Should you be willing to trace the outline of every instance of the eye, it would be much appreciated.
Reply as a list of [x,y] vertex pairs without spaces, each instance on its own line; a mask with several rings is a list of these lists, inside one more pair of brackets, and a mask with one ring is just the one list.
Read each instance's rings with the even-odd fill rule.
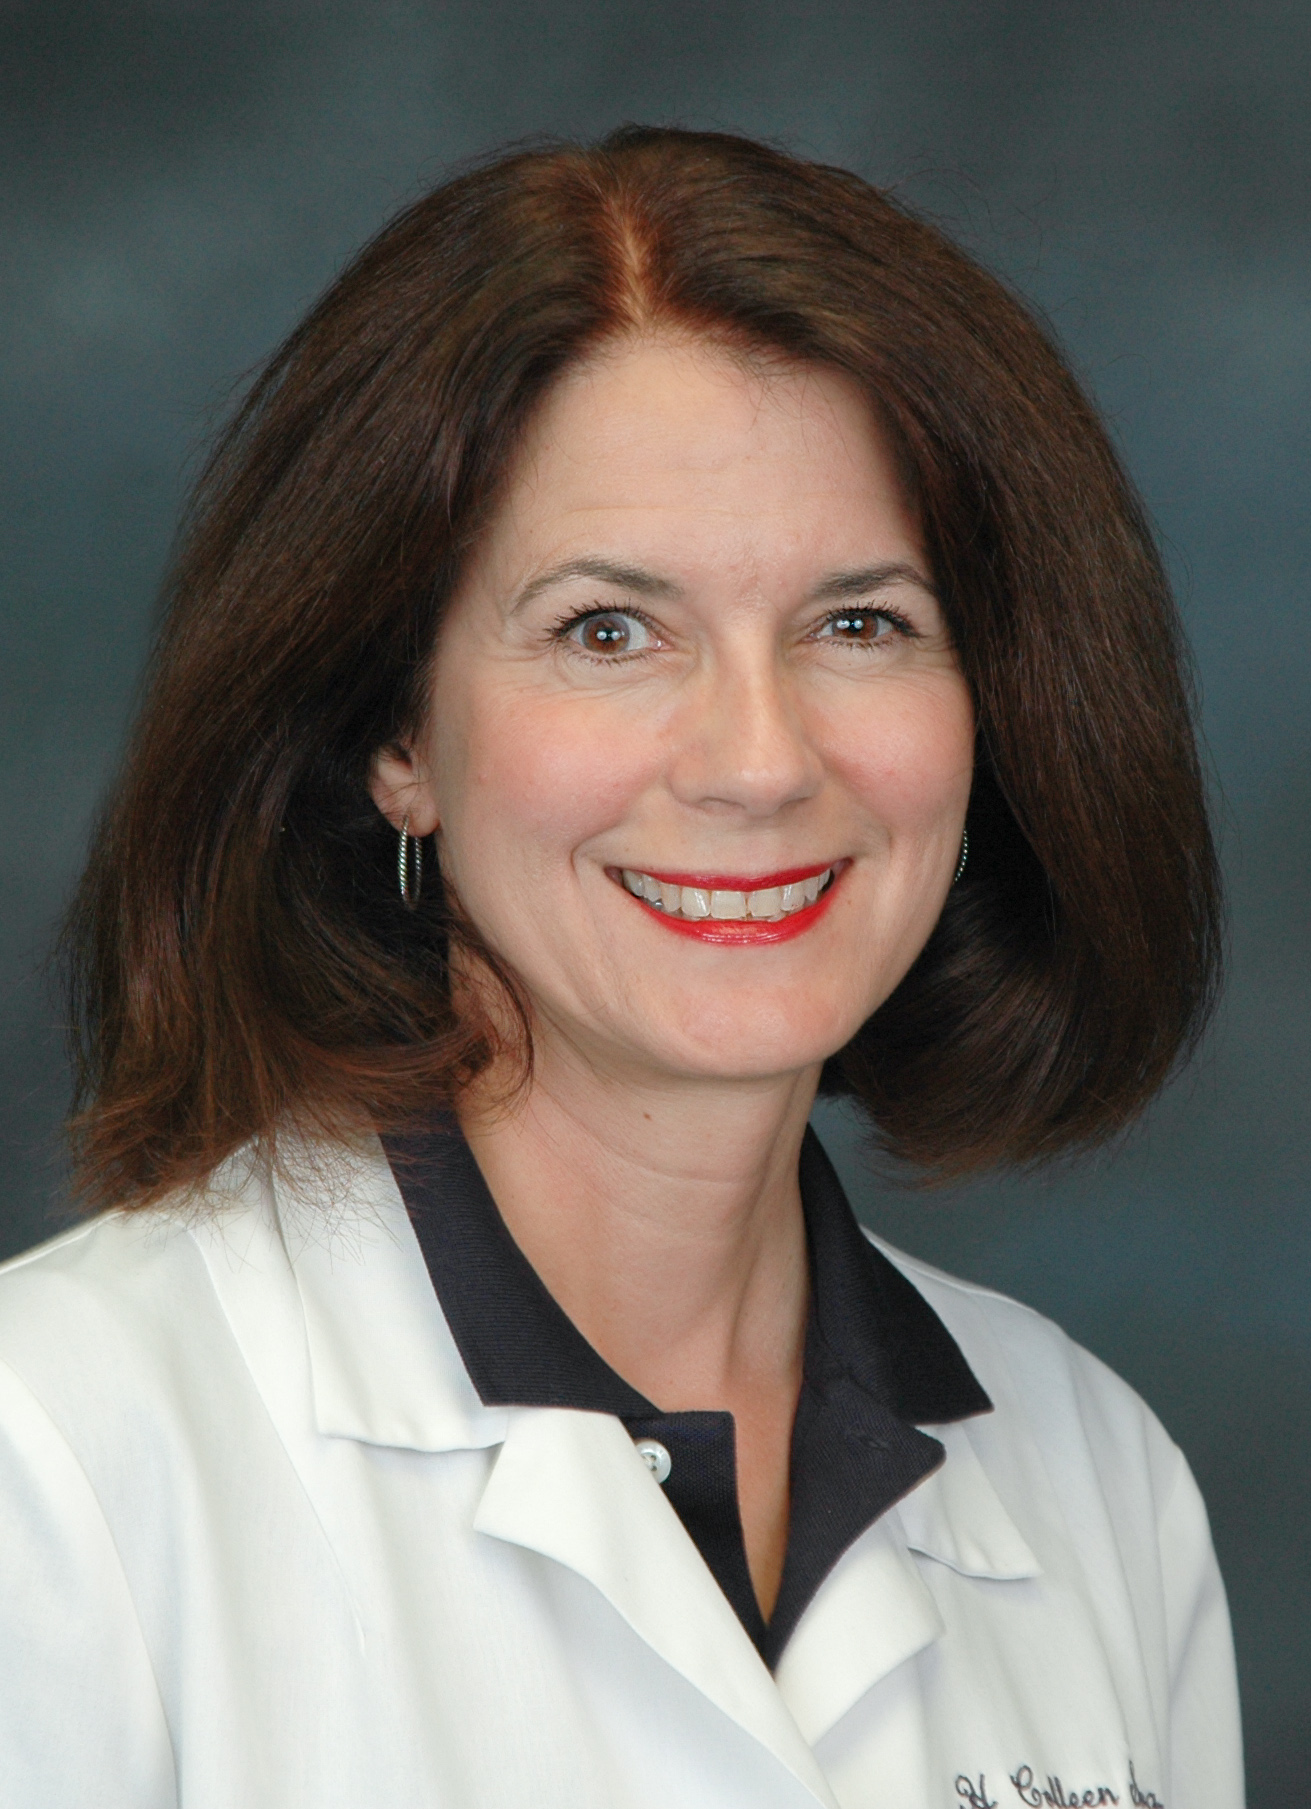
[[631,654],[644,651],[655,645],[655,637],[646,623],[641,617],[630,611],[612,611],[592,612],[563,623],[559,631],[561,637],[595,656]]
[[914,631],[905,618],[891,611],[860,607],[836,611],[824,619],[814,632],[814,639],[857,645],[870,645],[899,636],[910,636]]

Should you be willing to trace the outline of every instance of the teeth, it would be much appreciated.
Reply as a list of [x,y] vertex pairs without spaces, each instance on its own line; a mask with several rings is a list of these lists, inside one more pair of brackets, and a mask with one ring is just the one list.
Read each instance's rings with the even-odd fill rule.
[[814,903],[832,878],[832,868],[803,881],[780,887],[762,888],[754,891],[718,890],[672,885],[636,870],[624,869],[622,873],[623,884],[630,893],[670,915],[696,920],[711,919],[729,921],[777,921]]

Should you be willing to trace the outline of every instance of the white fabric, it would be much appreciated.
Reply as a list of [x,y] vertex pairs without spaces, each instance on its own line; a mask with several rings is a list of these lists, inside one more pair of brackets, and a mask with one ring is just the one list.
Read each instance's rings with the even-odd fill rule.
[[459,1359],[380,1148],[311,1168],[297,1194],[257,1171],[229,1170],[216,1214],[106,1215],[0,1270],[0,1800],[7,1809],[827,1809],[1161,1802],[1169,1809],[1238,1809],[1243,1796],[1229,1624],[1202,1506],[1183,1458],[1139,1399],[1101,1364],[1028,1309],[888,1252],[943,1317],[996,1406],[995,1414],[941,1429],[947,1462],[855,1543],[820,1588],[771,1677],[619,1420],[566,1410],[482,1408]]

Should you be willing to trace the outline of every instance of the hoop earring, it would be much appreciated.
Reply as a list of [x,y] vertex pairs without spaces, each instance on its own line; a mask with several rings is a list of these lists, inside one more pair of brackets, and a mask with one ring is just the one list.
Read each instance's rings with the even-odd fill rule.
[[[401,898],[406,907],[412,911],[416,908],[420,897],[422,873],[422,842],[420,838],[411,837],[408,832],[409,816],[407,812],[399,833],[398,858],[398,881]],[[409,850],[413,843],[413,855]]]
[[961,852],[957,868],[952,881],[953,886],[959,881],[965,869],[969,853],[969,840],[967,830],[963,830]]

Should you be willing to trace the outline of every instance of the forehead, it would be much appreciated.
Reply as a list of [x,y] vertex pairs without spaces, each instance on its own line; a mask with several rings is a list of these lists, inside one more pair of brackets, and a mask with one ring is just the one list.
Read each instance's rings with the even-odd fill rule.
[[651,338],[612,345],[567,372],[551,390],[530,423],[510,472],[490,537],[502,555],[558,557],[568,542],[624,533],[681,539],[688,552],[793,541],[852,542],[845,550],[858,557],[871,533],[912,543],[916,538],[893,459],[869,400],[853,379],[827,367],[744,359],[705,341]]

